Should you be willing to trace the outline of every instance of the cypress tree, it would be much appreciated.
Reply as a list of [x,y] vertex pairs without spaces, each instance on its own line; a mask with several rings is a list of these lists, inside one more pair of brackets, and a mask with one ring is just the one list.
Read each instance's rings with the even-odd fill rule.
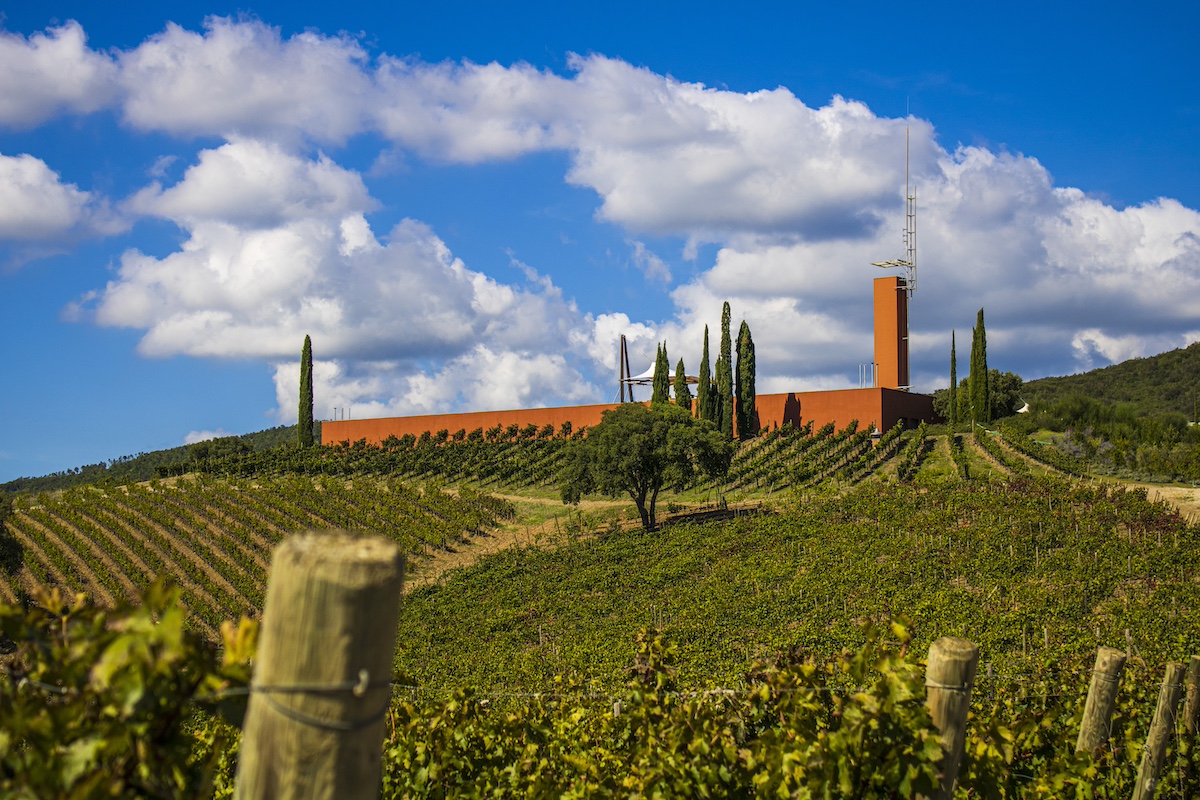
[[674,386],[675,403],[682,408],[690,412],[692,407],[692,397],[687,383],[684,363],[681,357],[677,364],[675,373]]
[[665,342],[659,345],[655,366],[651,402],[651,406],[669,403],[670,371]]
[[984,309],[978,310],[976,326],[973,331],[973,340],[971,358],[971,370],[969,378],[969,389],[973,421],[977,423],[990,423],[990,395],[988,383],[988,371],[986,355],[986,334],[984,320]]
[[704,330],[703,348],[698,379],[696,399],[697,403],[697,414],[700,419],[712,421],[716,418],[712,414],[709,347],[709,334],[707,324]]
[[757,423],[755,377],[756,372],[754,344],[748,324],[743,320],[739,329],[738,346],[738,355],[736,379],[737,402],[736,406],[737,420],[737,434],[739,438],[749,438],[757,434]]
[[949,425],[952,432],[957,424],[957,406],[958,402],[957,393],[957,375],[956,356],[955,331],[952,329],[952,342],[950,358],[950,386],[948,395],[949,401]]
[[732,355],[732,347],[730,333],[731,312],[729,302],[723,303],[722,316],[722,331],[720,349],[720,356],[717,363],[717,387],[720,400],[718,424],[723,434],[729,439],[733,438],[732,398],[733,394]]
[[313,407],[314,403],[313,394],[312,360],[311,339],[306,334],[303,345],[301,359],[299,397],[298,420],[297,430],[299,447],[307,447],[313,445]]

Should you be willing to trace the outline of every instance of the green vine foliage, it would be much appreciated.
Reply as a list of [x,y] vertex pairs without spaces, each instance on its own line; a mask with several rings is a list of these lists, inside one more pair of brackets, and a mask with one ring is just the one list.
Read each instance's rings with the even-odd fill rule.
[[188,629],[178,590],[159,580],[148,589],[141,605],[106,611],[85,603],[82,595],[67,599],[57,590],[39,594],[30,610],[0,605],[4,655],[0,656],[0,797],[21,798],[148,797],[201,797],[213,793],[213,772],[229,751],[230,735],[244,711],[244,696],[210,704],[210,710],[226,715],[225,723],[202,712],[195,701],[247,684],[257,627],[247,620],[239,626],[226,624],[224,656],[219,659],[214,648]]
[[904,653],[908,633],[897,623],[898,640],[886,642],[872,628],[863,647],[821,664],[792,652],[753,667],[745,692],[679,692],[673,679],[676,650],[657,629],[643,629],[636,638],[634,662],[622,693],[597,695],[588,685],[559,680],[551,692],[522,698],[483,698],[463,690],[440,702],[402,701],[395,706],[384,756],[384,796],[430,798],[457,796],[520,797],[822,797],[905,798],[930,793],[937,784],[940,745],[924,702],[923,669]]

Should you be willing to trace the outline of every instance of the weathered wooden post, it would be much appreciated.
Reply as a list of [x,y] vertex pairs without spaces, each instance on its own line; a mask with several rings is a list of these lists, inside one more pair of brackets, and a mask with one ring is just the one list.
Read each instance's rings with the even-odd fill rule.
[[1120,680],[1126,660],[1125,654],[1115,648],[1103,647],[1098,648],[1076,747],[1078,752],[1091,752],[1107,743],[1111,732],[1111,719],[1114,709]]
[[1200,712],[1200,656],[1192,655],[1190,659],[1187,678],[1185,713],[1184,721],[1187,732],[1194,737],[1197,732],[1197,717]]
[[273,555],[250,700],[244,725],[235,796],[246,800],[264,798],[374,798],[378,796],[386,713],[390,703],[390,681],[405,561],[397,545],[387,539],[336,532],[300,534],[283,542]]
[[1181,663],[1171,662],[1167,666],[1157,705],[1139,769],[1134,794],[1134,800],[1152,800],[1157,784],[1163,763],[1169,738],[1174,727],[1176,715],[1181,694],[1184,668]]
[[939,638],[930,646],[926,675],[927,705],[934,723],[940,734],[943,755],[941,766],[941,789],[935,796],[936,800],[950,800],[965,747],[966,721],[979,658],[978,646],[964,639],[949,636]]

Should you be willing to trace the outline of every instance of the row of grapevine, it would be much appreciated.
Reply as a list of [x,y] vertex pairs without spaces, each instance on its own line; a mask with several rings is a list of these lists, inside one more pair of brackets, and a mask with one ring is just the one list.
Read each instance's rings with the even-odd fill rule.
[[899,461],[896,472],[897,478],[900,482],[905,483],[911,482],[920,468],[921,463],[930,446],[926,438],[927,426],[922,421],[898,457]]
[[1052,447],[1044,446],[1033,441],[1027,436],[1008,425],[1000,424],[1000,431],[1007,443],[1016,451],[1025,456],[1066,474],[1078,477],[1085,477],[1088,473],[1086,464],[1078,459]]
[[970,465],[962,435],[949,432],[947,435],[948,444],[952,459],[956,467],[958,475],[961,480],[970,480],[971,475],[970,470]]
[[271,549],[286,535],[303,529],[335,527],[380,533],[392,537],[414,554],[486,529],[513,515],[511,504],[477,491],[451,495],[431,485],[420,491],[400,480],[312,478],[284,476],[251,482],[201,477],[114,488],[78,487],[53,495],[20,498],[6,525],[24,548],[24,563],[10,599],[42,587],[59,587],[71,593],[87,593],[106,606],[135,599],[157,575],[174,575],[184,589],[183,602],[206,635],[214,638],[223,619],[256,613],[261,607]]

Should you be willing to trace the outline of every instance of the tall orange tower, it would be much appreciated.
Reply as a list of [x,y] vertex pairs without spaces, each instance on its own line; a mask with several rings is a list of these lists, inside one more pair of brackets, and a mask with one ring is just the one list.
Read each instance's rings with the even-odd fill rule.
[[908,330],[908,290],[905,279],[898,276],[876,278],[873,282],[874,294],[874,360],[876,364],[877,386],[883,388],[907,390],[910,386],[909,373]]

